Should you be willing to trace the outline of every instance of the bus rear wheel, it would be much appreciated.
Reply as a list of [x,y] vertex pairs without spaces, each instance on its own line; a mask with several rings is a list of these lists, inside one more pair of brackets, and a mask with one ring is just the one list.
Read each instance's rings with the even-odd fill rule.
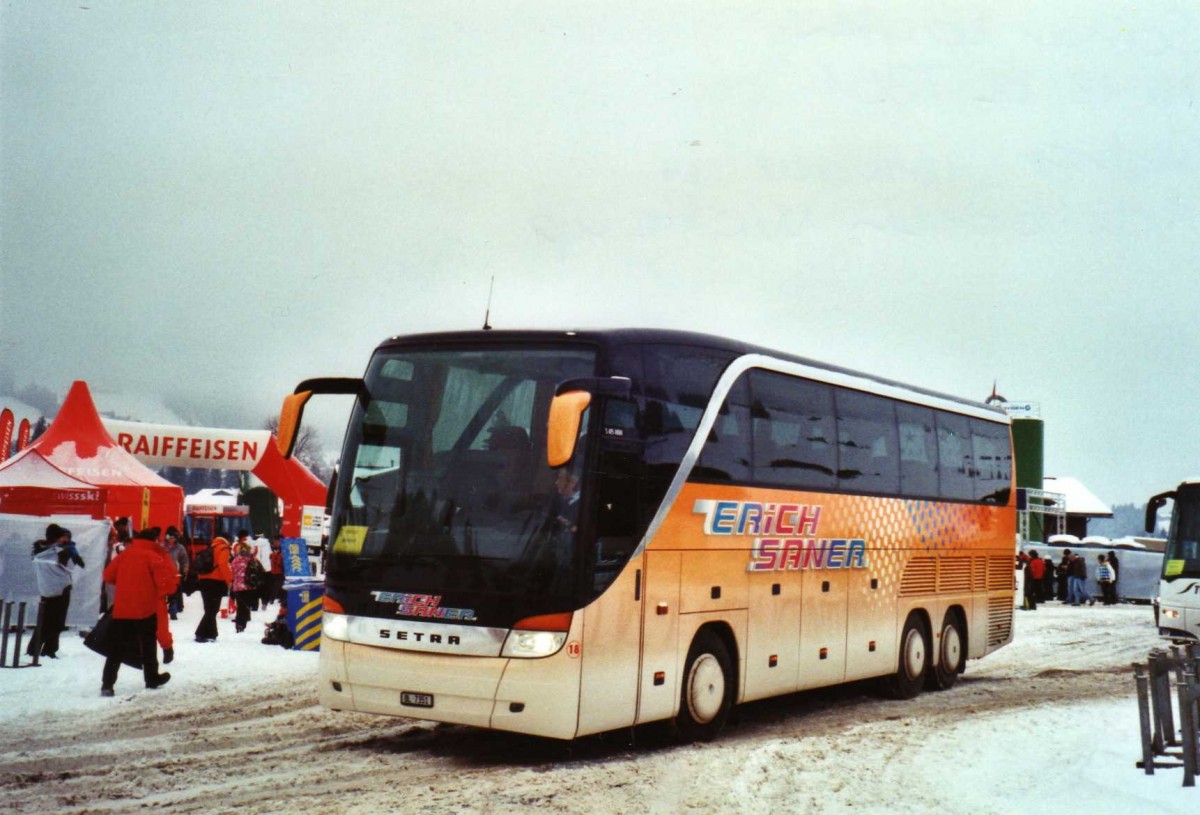
[[962,670],[966,640],[958,616],[949,612],[943,622],[938,644],[938,662],[929,673],[927,685],[931,690],[947,690],[953,686]]
[[918,695],[924,686],[929,664],[929,636],[924,622],[918,614],[914,613],[907,618],[900,641],[898,671],[886,681],[886,692],[895,699],[911,699]]
[[689,651],[684,671],[679,712],[675,720],[677,736],[684,741],[711,740],[723,729],[733,705],[735,685],[733,662],[725,642],[715,633],[709,630],[702,630],[696,636]]

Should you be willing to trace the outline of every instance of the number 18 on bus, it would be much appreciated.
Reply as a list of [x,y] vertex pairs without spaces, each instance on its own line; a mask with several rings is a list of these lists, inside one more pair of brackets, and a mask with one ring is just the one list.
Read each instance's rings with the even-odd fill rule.
[[331,709],[407,716],[565,739],[664,720],[684,739],[709,739],[720,731],[735,703],[875,677],[897,698],[951,686],[968,663],[1009,642],[1012,632],[1016,524],[1009,418],[986,405],[718,337],[670,331],[608,330],[569,332],[480,331],[395,337],[378,346],[360,379],[308,379],[284,402],[279,446],[287,454],[310,396],[337,393],[355,395],[332,507],[320,665],[320,701]]

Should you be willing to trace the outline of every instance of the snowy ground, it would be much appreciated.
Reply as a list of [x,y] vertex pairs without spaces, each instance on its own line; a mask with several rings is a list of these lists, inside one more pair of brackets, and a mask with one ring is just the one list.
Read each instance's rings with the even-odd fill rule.
[[219,642],[203,645],[192,642],[198,604],[194,598],[175,628],[177,655],[170,684],[160,691],[143,690],[140,673],[123,667],[114,699],[99,698],[101,662],[73,633],[65,639],[59,659],[39,668],[0,671],[0,811],[15,813],[130,813],[147,809],[173,813],[378,812],[445,813],[876,813],[988,815],[1194,813],[1200,810],[1200,788],[1183,789],[1181,770],[1160,770],[1151,778],[1135,767],[1140,752],[1134,684],[1129,666],[1157,646],[1149,606],[1073,608],[1053,604],[1017,614],[1017,636],[1010,646],[971,666],[954,689],[905,702],[877,700],[861,686],[796,695],[740,707],[737,721],[712,744],[668,746],[626,731],[569,745],[460,727],[325,711],[316,705],[313,677],[317,656],[260,644],[262,618],[240,635],[223,619]]

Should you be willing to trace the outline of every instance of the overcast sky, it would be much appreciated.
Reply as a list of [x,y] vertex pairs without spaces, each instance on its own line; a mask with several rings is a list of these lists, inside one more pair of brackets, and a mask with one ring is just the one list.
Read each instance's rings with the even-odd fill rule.
[[[491,277],[495,275],[494,327],[662,326],[722,334],[964,396],[984,399],[995,381],[1009,399],[1039,401],[1046,424],[1046,474],[1076,476],[1108,503],[1139,501],[1200,471],[1200,382],[1195,366],[1200,335],[1200,152],[1200,7],[1192,2],[855,3],[851,2],[507,2],[153,3],[78,1],[0,3],[0,362],[61,392],[76,378],[102,389],[208,396],[262,418],[304,377],[360,374],[375,344],[391,334],[481,326]],[[345,407],[316,412],[331,446],[340,440]]]

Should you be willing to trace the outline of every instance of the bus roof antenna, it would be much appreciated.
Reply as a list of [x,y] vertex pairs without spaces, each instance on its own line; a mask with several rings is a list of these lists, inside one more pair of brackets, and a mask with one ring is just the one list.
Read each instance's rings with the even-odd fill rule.
[[492,330],[492,326],[489,324],[490,308],[494,286],[494,274],[491,278],[491,282],[489,288],[489,295],[487,305],[485,312],[485,320],[482,329],[485,330]]

